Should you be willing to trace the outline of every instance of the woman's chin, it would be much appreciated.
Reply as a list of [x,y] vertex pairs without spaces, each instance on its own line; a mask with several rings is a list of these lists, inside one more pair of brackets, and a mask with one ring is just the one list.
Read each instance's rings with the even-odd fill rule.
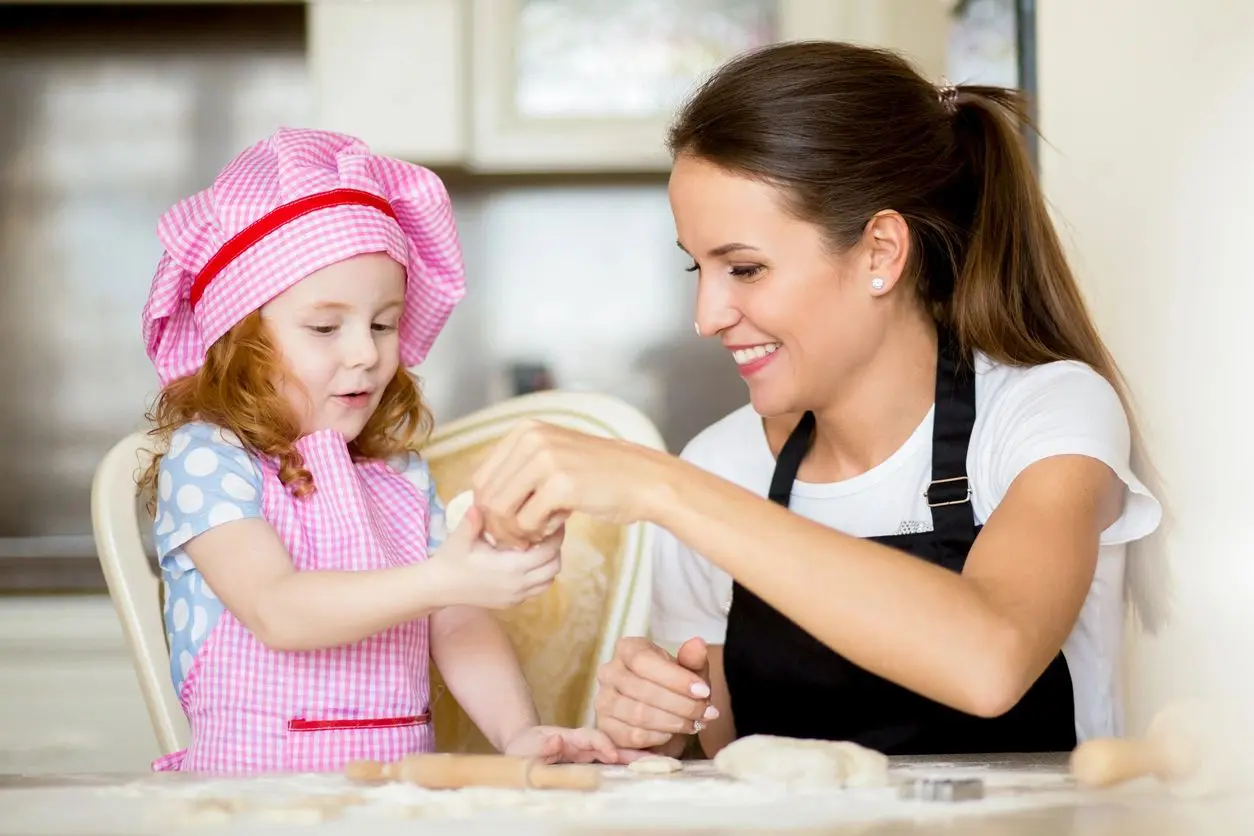
[[757,414],[764,418],[771,418],[795,412],[794,401],[791,393],[780,391],[778,387],[761,386],[757,387],[751,385],[749,389],[750,403]]

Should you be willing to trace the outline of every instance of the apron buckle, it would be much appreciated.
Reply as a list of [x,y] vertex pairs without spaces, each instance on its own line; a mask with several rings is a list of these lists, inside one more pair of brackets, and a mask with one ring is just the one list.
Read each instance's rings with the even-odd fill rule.
[[[970,502],[973,493],[967,475],[931,481],[923,494],[929,508],[958,505]],[[945,490],[940,498],[933,498],[933,487],[940,485],[952,484],[959,482],[964,483],[961,489],[957,486]]]

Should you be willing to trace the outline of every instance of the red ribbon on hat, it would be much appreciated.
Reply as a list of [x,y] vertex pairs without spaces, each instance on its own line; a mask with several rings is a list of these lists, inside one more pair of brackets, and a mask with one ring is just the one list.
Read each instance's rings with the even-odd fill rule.
[[260,218],[228,240],[209,260],[194,278],[189,295],[190,306],[194,308],[212,280],[235,259],[266,236],[285,225],[303,216],[321,209],[342,205],[363,205],[377,209],[395,220],[397,216],[390,203],[385,199],[369,192],[353,189],[335,189],[329,191],[307,196],[280,206]]

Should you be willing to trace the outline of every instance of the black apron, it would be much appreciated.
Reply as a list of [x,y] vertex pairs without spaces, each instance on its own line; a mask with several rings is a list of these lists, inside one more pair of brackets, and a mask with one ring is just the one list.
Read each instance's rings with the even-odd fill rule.
[[[1072,682],[1061,651],[1017,705],[1001,716],[987,720],[947,707],[858,667],[825,646],[744,587],[734,583],[724,650],[724,666],[737,735],[768,734],[791,737],[852,741],[890,755],[1071,751],[1076,744]],[[975,523],[966,473],[967,450],[975,419],[975,374],[969,358],[962,356],[950,334],[940,333],[934,416],[931,482],[926,492],[934,531],[868,538],[959,573],[980,528]],[[812,443],[815,425],[814,413],[806,412],[781,449],[770,488],[769,499],[787,508],[799,468]],[[831,590],[832,606],[840,606],[840,590]]]

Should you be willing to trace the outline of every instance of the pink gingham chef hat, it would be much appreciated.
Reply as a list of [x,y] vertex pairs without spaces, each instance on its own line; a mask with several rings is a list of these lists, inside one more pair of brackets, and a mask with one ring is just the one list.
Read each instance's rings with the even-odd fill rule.
[[239,321],[312,272],[356,255],[383,251],[407,269],[406,305],[399,324],[401,363],[407,367],[421,363],[465,290],[462,256],[449,197],[440,179],[428,169],[371,153],[364,143],[350,136],[318,130],[282,129],[232,159],[210,187],[174,205],[158,222],[158,236],[165,247],[142,316],[145,345],[162,385],[195,372],[202,365],[208,348]]

